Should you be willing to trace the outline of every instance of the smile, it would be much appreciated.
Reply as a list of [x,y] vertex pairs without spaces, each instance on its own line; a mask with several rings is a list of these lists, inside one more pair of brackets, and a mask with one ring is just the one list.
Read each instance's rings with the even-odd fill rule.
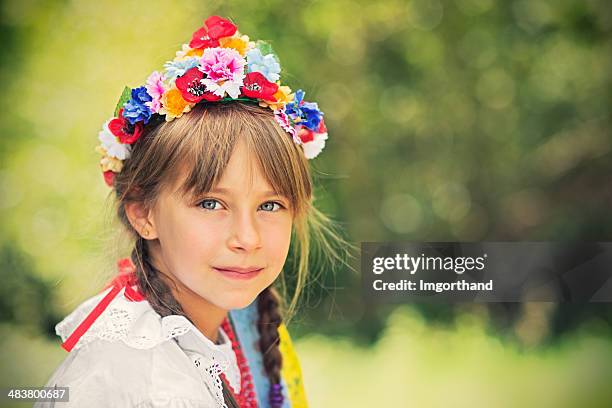
[[241,272],[233,270],[223,269],[213,267],[214,270],[229,278],[239,280],[246,280],[251,279],[257,276],[264,268],[248,271],[241,271]]

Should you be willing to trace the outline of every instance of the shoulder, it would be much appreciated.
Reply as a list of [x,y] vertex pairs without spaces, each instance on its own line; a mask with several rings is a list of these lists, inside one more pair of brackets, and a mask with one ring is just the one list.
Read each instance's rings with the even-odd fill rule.
[[[219,402],[218,374],[227,368],[226,356],[214,348],[212,342],[204,337],[186,317],[173,315],[162,317],[156,313],[147,301],[131,301],[121,292],[100,311],[100,305],[108,294],[108,290],[85,301],[56,326],[56,332],[65,343],[75,333],[80,333],[70,348],[70,353],[49,380],[47,386],[70,386],[70,400],[75,402],[73,406],[140,406],[144,407],[165,406],[223,406]],[[79,329],[86,320],[90,322],[85,331]],[[211,370],[213,363],[217,369]]]
[[45,386],[69,387],[70,400],[73,406],[143,406],[164,406],[170,400],[198,402],[213,404],[213,398],[202,388],[201,375],[188,357],[174,341],[163,342],[153,347],[145,349],[133,348],[120,341],[114,342],[98,339],[70,352]]

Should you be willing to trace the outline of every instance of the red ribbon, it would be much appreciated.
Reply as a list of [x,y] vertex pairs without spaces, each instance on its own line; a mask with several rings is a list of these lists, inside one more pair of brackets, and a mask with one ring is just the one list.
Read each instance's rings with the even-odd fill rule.
[[112,287],[111,291],[98,303],[61,346],[67,351],[70,352],[82,336],[91,326],[121,290],[125,287],[125,296],[129,301],[138,302],[146,299],[138,290],[133,288],[133,286],[138,286],[138,283],[135,268],[129,258],[124,258],[118,261],[119,274],[108,284],[105,286],[104,290]]

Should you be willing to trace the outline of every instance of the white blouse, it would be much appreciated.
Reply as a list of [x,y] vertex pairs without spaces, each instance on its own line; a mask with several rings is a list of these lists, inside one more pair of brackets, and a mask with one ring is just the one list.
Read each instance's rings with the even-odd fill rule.
[[[146,300],[135,302],[127,299],[123,288],[78,341],[66,358],[53,374],[45,386],[69,387],[69,402],[37,402],[33,408],[54,407],[133,407],[146,408],[161,407],[174,408],[225,407],[219,373],[224,372],[229,383],[236,392],[240,392],[240,377],[236,357],[227,334],[220,329],[221,344],[217,345],[205,336],[184,316],[174,315],[161,317]],[[85,301],[55,327],[57,334],[65,341],[99,302],[113,288],[109,288],[100,294]]]

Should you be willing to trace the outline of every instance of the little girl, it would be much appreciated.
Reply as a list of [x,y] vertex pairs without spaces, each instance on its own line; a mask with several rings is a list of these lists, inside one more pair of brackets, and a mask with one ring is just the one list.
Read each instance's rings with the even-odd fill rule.
[[[242,36],[231,21],[212,15],[165,67],[164,72],[153,72],[142,87],[124,90],[113,116],[99,132],[101,165],[105,181],[114,191],[119,219],[136,240],[130,257],[118,261],[119,272],[102,293],[87,300],[55,327],[69,354],[45,386],[69,388],[69,402],[39,401],[34,407],[62,406],[88,407],[307,407],[299,365],[281,315],[292,316],[309,270],[310,238],[319,245],[327,259],[344,261],[334,247],[347,244],[334,231],[332,222],[313,206],[313,190],[307,160],[318,156],[328,138],[322,114],[316,103],[304,101],[304,92],[280,84],[280,65],[269,44]],[[284,294],[288,285],[293,289],[289,307],[274,287],[276,283]]]

